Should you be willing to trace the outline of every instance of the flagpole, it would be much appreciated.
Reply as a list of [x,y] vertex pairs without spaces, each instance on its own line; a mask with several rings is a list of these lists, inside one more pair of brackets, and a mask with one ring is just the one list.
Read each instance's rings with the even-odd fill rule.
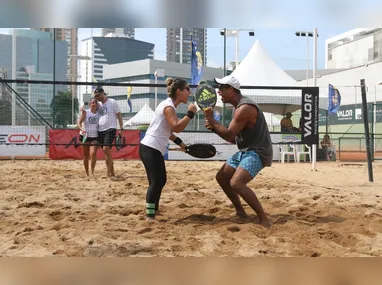
[[180,63],[183,63],[183,28],[180,28]]
[[154,76],[155,80],[155,99],[154,104],[155,108],[154,111],[157,107],[157,85],[156,87],[157,83],[158,70],[155,70]]
[[[226,75],[226,33],[227,31],[225,27],[224,30],[224,61],[223,65],[224,65],[223,73],[223,77],[227,76]],[[222,120],[222,124],[224,127],[225,123],[225,119],[226,107],[225,103],[223,103]]]
[[[15,28],[13,28],[12,41],[12,79],[15,80],[17,79],[17,74],[16,69],[17,71],[16,62],[16,55],[17,57],[16,48],[16,32]],[[15,126],[16,124],[16,96],[14,92],[15,92],[16,88],[16,83],[12,83],[12,112],[11,116],[12,120],[12,126]]]
[[[193,46],[193,34],[192,32],[190,33],[191,39],[191,84],[194,84],[192,77],[193,77],[192,74],[192,66],[193,62],[192,62]],[[197,130],[198,127],[199,129],[199,118],[200,120],[199,112],[197,112],[197,118],[194,120],[193,125],[193,129],[196,130]]]
[[[314,28],[313,39],[314,44],[313,47],[313,79],[314,85],[312,86],[316,87],[317,85],[316,69],[317,67],[317,39],[318,35],[317,28]],[[316,149],[317,145],[313,143],[312,148],[312,170],[315,171],[316,169],[316,156],[317,154]]]

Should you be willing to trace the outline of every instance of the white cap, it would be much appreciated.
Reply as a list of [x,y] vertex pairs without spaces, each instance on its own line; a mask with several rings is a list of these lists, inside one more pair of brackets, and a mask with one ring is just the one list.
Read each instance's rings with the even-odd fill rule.
[[216,83],[221,84],[229,85],[234,88],[238,90],[239,90],[241,85],[238,79],[234,77],[228,76],[225,77],[221,79],[217,78],[214,79]]

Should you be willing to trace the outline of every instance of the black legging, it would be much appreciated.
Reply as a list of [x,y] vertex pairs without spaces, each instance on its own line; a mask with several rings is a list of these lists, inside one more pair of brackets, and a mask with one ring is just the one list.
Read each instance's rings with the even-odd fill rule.
[[140,144],[139,151],[140,158],[144,164],[149,182],[149,185],[146,196],[146,212],[147,216],[155,216],[155,211],[153,211],[153,205],[155,205],[155,210],[157,211],[159,207],[159,202],[162,191],[165,185],[167,180],[165,164],[164,158],[160,151],[142,144]]

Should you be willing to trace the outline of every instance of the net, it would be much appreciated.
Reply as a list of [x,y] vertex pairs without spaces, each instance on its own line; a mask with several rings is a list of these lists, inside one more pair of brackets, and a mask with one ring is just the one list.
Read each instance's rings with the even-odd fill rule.
[[[34,155],[37,153],[46,155],[52,145],[78,149],[81,144],[78,138],[79,131],[77,124],[80,113],[79,108],[83,105],[85,109],[89,108],[88,104],[98,83],[88,82],[61,82],[26,80],[0,80],[0,135],[1,156],[9,156],[9,146],[16,147],[21,154],[27,154],[31,147],[41,146],[39,151],[33,151],[29,153]],[[242,94],[250,98],[259,105],[264,113],[271,135],[273,144],[277,145],[287,142],[301,142],[301,110],[303,94],[307,89],[303,87],[267,87],[245,86],[241,88]],[[124,128],[132,134],[132,139],[125,138],[126,145],[137,146],[153,118],[155,107],[168,97],[165,85],[161,84],[103,82],[102,86],[109,98],[113,98],[117,103],[122,115]],[[342,94],[353,93],[356,104],[346,105],[344,100],[336,114],[327,114],[327,99],[322,97],[319,103],[319,142],[323,139],[324,134],[329,134],[336,146],[337,151],[344,151],[353,145],[355,149],[361,144],[359,139],[350,139],[349,137],[362,137],[364,129],[360,114],[361,100],[359,87],[338,87]],[[204,127],[204,114],[200,110],[180,136],[188,143],[210,143],[214,145],[229,146],[231,145]],[[370,127],[375,155],[379,155],[379,150],[382,146],[382,105],[369,103],[368,108]],[[223,104],[219,96],[218,101],[214,109],[214,119],[227,127],[233,118],[233,107],[229,104]],[[291,120],[292,126],[300,131],[282,132],[280,122],[289,111],[292,115]],[[187,104],[180,104],[177,108],[177,114],[179,118],[185,117],[187,110]],[[195,97],[189,96],[189,103],[194,102]],[[320,93],[325,93],[325,88],[320,88]],[[25,151],[20,151],[22,145]]]

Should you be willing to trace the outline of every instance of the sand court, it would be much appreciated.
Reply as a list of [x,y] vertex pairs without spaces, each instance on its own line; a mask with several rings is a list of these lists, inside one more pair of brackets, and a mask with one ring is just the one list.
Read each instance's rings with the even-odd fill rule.
[[143,165],[140,161],[115,161],[116,179],[105,178],[106,169],[104,161],[97,161],[95,178],[85,178],[82,161],[20,160],[13,161],[3,160],[0,164],[1,177],[0,184],[0,256],[78,256],[83,257],[110,256],[114,257],[131,256],[331,256],[382,256],[382,163],[374,163],[374,183],[368,182],[367,163],[317,162],[317,172],[312,172],[310,163],[274,163],[272,167],[264,169],[258,177],[249,184],[259,197],[265,210],[275,224],[269,229],[261,227],[254,212],[244,203],[249,218],[244,220],[234,216],[234,210],[228,199],[215,180],[215,175],[224,162],[209,161],[166,161],[168,178],[160,203],[160,212],[155,223],[148,223],[145,218],[145,197],[148,183]]

